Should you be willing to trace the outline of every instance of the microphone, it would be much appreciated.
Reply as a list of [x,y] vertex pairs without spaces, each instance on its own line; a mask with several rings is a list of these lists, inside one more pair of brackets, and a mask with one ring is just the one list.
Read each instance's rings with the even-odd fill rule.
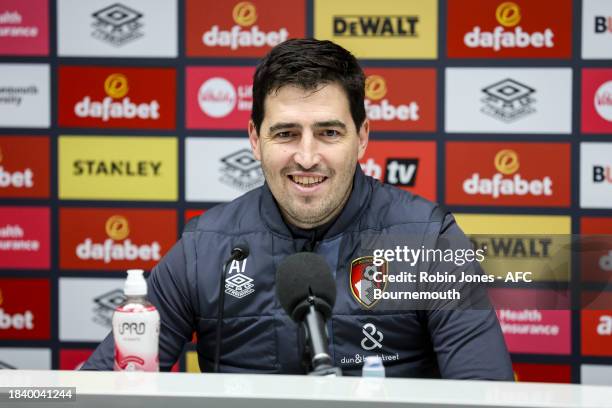
[[325,260],[319,255],[309,252],[300,252],[285,258],[279,266],[276,272],[276,287],[277,297],[284,310],[291,318],[305,329],[312,368],[311,375],[333,375],[342,376],[340,368],[334,367],[330,356],[325,322],[330,317],[336,298],[336,286],[330,269]]
[[219,373],[219,368],[221,348],[221,333],[223,321],[224,309],[224,293],[225,295],[224,286],[228,268],[233,261],[241,261],[247,258],[249,254],[249,248],[246,243],[239,243],[232,248],[229,258],[225,261],[223,265],[219,288],[218,305],[218,314],[216,328],[215,359],[214,357],[214,372]]

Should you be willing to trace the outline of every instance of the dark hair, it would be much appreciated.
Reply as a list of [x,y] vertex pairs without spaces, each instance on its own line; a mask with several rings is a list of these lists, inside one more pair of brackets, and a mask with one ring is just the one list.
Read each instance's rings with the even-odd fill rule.
[[364,103],[365,76],[355,57],[349,51],[330,41],[321,41],[313,39],[290,39],[274,47],[263,59],[258,65],[254,75],[253,86],[253,103],[251,116],[258,134],[264,117],[264,102],[267,95],[286,85],[292,85],[300,87],[306,90],[315,90],[320,85],[334,82],[342,86],[348,99],[351,115],[358,131],[366,118]]

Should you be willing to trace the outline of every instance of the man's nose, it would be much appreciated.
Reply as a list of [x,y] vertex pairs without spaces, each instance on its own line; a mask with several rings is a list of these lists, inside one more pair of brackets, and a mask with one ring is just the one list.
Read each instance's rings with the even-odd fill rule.
[[317,141],[312,132],[304,132],[301,137],[295,153],[294,158],[295,162],[305,169],[310,169],[316,166],[320,161],[320,156],[318,150],[318,145]]

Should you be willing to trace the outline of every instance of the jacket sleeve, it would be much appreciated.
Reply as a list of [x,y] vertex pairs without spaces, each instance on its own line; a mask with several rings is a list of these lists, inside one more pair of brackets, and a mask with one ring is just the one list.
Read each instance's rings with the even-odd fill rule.
[[[489,301],[485,285],[463,284],[456,284],[461,292],[471,298],[457,307],[443,308],[434,308],[425,312],[427,316],[427,325],[436,354],[441,376],[448,379],[461,379],[514,380],[513,371],[509,355],[497,317],[495,312]],[[469,242],[450,214],[444,217],[440,234],[438,241]],[[479,263],[473,262],[473,273],[482,273]],[[458,268],[453,272],[456,273],[465,268]],[[473,285],[468,288],[461,285]]]
[[[190,340],[194,331],[196,314],[193,309],[193,305],[190,300],[192,291],[188,282],[183,238],[160,260],[160,261],[153,269],[147,281],[148,292],[147,296],[149,300],[158,310],[160,317],[159,358],[161,371],[169,371],[180,355],[186,342]],[[113,370],[114,358],[114,341],[112,330],[80,369],[85,370]]]

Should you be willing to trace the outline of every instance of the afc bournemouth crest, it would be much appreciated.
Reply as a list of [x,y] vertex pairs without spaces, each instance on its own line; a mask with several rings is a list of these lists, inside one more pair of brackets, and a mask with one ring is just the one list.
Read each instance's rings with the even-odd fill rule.
[[384,291],[386,287],[386,277],[388,273],[388,266],[386,260],[382,266],[374,266],[372,255],[352,260],[350,268],[350,281],[351,291],[356,300],[362,305],[367,308],[371,308],[379,301],[374,298],[374,289],[379,289]]

